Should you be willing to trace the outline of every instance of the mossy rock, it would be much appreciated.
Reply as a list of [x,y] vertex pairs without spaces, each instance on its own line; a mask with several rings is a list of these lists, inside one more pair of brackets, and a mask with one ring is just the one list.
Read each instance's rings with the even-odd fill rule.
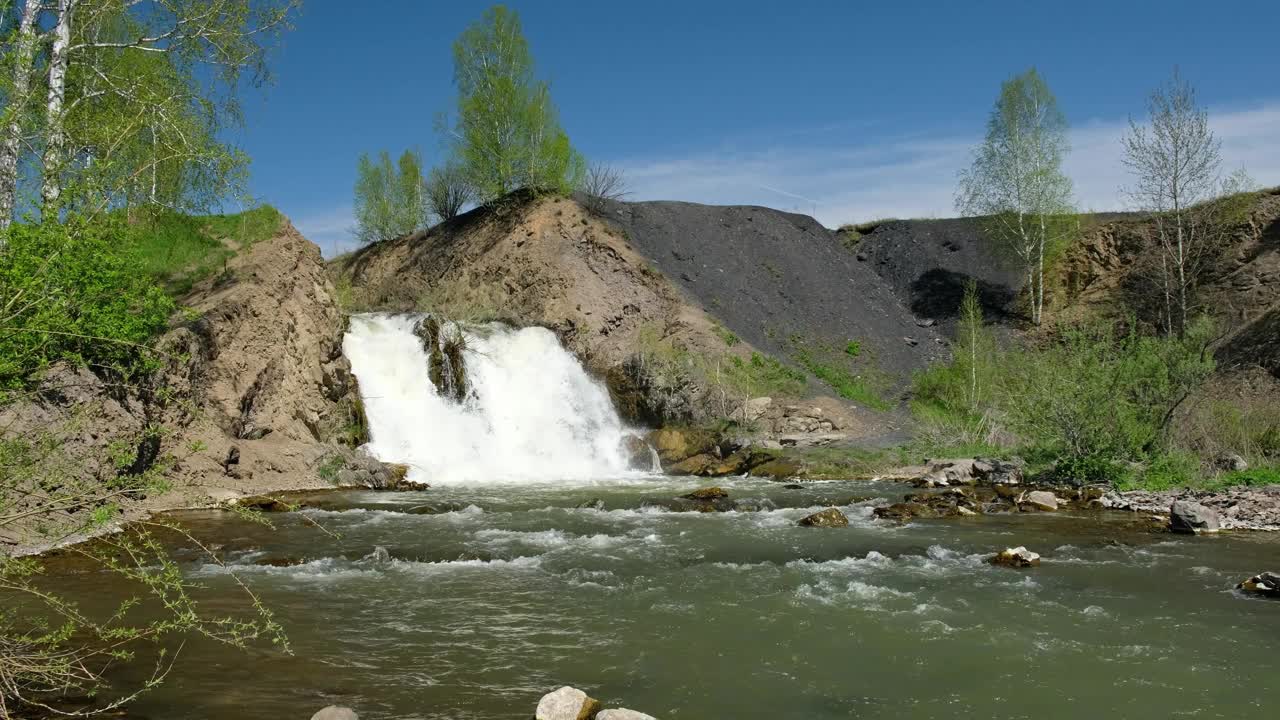
[[664,463],[676,463],[703,454],[712,454],[718,444],[718,439],[713,431],[696,428],[663,428],[650,433],[649,442],[656,450]]
[[713,467],[719,462],[717,458],[712,455],[703,453],[689,457],[668,467],[666,473],[674,475],[704,475],[706,470]]
[[725,498],[729,496],[728,492],[721,488],[716,486],[697,489],[680,497],[691,500],[708,501]]
[[798,476],[802,473],[803,467],[798,461],[786,458],[774,458],[750,468],[748,474],[754,477],[764,477],[776,480],[780,480]]

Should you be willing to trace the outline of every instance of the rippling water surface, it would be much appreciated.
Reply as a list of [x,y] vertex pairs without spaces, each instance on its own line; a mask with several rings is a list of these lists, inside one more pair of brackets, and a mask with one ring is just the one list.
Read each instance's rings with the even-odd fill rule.
[[[872,483],[817,483],[800,490],[745,479],[724,484],[736,498],[766,497],[779,509],[723,514],[672,513],[639,508],[643,497],[670,497],[698,486],[694,480],[644,480],[583,485],[450,488],[398,494],[346,493],[322,497],[319,508],[272,516],[274,531],[220,512],[181,515],[197,537],[221,545],[226,558],[276,612],[289,634],[295,655],[188,644],[169,681],[133,708],[139,718],[303,718],[327,703],[351,704],[363,718],[527,718],[541,693],[566,683],[606,700],[665,718],[1238,718],[1263,714],[1276,684],[1280,604],[1244,598],[1230,588],[1245,575],[1280,565],[1280,542],[1267,534],[1187,538],[1141,532],[1126,515],[1022,515],[896,525],[871,520],[867,502],[846,505],[850,528],[803,529],[794,523],[810,511],[860,495],[890,496],[901,489]],[[186,554],[185,570],[203,583],[202,597],[215,609],[238,597],[225,570]],[[1023,543],[1044,555],[1042,567],[1022,571],[991,567],[982,560],[996,549]],[[101,574],[73,574],[58,581],[100,590],[113,581]],[[413,507],[449,502],[464,509],[437,514],[409,514]],[[389,550],[390,562],[366,559],[378,545]],[[604,510],[574,508],[598,497]]]

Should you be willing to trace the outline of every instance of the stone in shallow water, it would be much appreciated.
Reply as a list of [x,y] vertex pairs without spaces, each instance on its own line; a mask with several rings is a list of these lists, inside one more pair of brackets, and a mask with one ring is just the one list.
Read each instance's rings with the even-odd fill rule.
[[815,527],[844,527],[849,525],[847,516],[836,508],[829,508],[808,516],[800,520],[798,524],[802,526]]
[[1263,572],[1238,584],[1236,588],[1253,593],[1274,598],[1280,598],[1280,574],[1269,572]]
[[310,720],[358,720],[357,714],[349,708],[338,706],[328,706],[315,713]]
[[1220,520],[1217,512],[1200,504],[1189,501],[1179,500],[1171,504],[1169,528],[1172,532],[1192,534],[1217,532],[1220,527]]
[[709,501],[728,497],[730,493],[719,487],[705,487],[693,491],[680,497],[684,499],[704,501]]
[[1037,566],[1040,564],[1040,555],[1027,549],[1023,545],[1015,548],[1009,548],[998,553],[989,560],[992,564],[1010,567],[1021,568]]
[[1043,511],[1056,511],[1060,505],[1058,499],[1052,492],[1046,491],[1032,491],[1026,495],[1026,502]]
[[653,716],[628,709],[611,709],[603,711],[596,716],[596,720],[657,720]]
[[594,717],[600,706],[599,702],[582,691],[572,687],[565,686],[542,697],[538,704],[535,715],[535,720],[588,720]]

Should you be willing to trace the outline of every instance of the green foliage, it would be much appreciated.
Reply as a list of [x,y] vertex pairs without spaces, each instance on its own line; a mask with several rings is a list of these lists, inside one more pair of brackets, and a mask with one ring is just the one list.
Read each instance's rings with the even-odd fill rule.
[[1245,470],[1228,472],[1221,475],[1214,482],[1221,487],[1244,486],[1263,486],[1280,484],[1280,466],[1264,466],[1251,468]]
[[1069,148],[1066,119],[1043,78],[1033,68],[1004,82],[990,117],[984,142],[975,151],[972,166],[961,173],[956,196],[956,208],[967,216],[984,216],[984,230],[995,246],[1015,260],[1026,277],[1033,323],[1040,324],[1044,290],[1044,268],[1061,246],[1068,241],[1075,226],[1072,216],[1072,183],[1062,171],[1062,161]]
[[855,358],[859,356],[861,352],[861,346],[859,341],[853,340],[849,340],[844,349],[845,354]]
[[724,341],[727,346],[731,347],[738,344],[741,340],[733,332],[722,326],[717,324],[712,327],[713,332]]
[[[1040,347],[971,353],[972,348],[982,346],[959,338],[953,362],[933,366],[915,377],[913,411],[931,435],[983,443],[999,437],[1028,456],[1056,462],[1055,474],[1063,479],[1120,482],[1126,477],[1128,463],[1147,463],[1153,479],[1180,477],[1167,454],[1171,448],[1170,425],[1175,410],[1211,373],[1215,364],[1206,347],[1212,331],[1207,322],[1196,323],[1183,338],[1152,338],[1108,324],[1065,328],[1056,339]],[[973,368],[980,379],[975,388]]]
[[535,78],[534,65],[517,13],[499,4],[486,11],[482,19],[468,27],[454,44],[455,79],[458,95],[454,127],[451,133],[454,155],[480,202],[490,202],[522,187],[542,191],[566,192],[579,187],[586,173],[586,162],[572,146],[559,122],[548,84]]
[[264,205],[241,213],[203,216],[193,216],[162,209],[118,213],[108,224],[118,243],[134,256],[145,272],[174,296],[184,295],[197,282],[225,269],[227,261],[238,252],[275,235],[282,227],[283,217],[274,207]]
[[724,369],[724,376],[731,386],[746,396],[750,397],[772,395],[797,395],[802,392],[807,382],[804,373],[781,362],[775,358],[753,352],[748,362],[737,356],[732,356]]
[[427,200],[420,156],[416,151],[406,150],[394,165],[388,152],[382,151],[375,162],[366,153],[358,160],[354,210],[356,222],[354,233],[358,241],[365,244],[401,237],[425,226],[427,211]]
[[65,224],[12,225],[5,235],[6,242],[0,257],[0,386],[15,387],[37,372],[60,360],[93,366],[127,376],[148,368],[153,358],[144,344],[163,327],[174,306],[172,300],[153,284],[136,257],[117,240],[125,232],[118,219],[89,225],[74,219]]
[[841,397],[875,409],[886,410],[892,406],[886,402],[864,377],[838,365],[821,362],[805,351],[800,351],[796,356],[801,365],[816,377],[830,385]]

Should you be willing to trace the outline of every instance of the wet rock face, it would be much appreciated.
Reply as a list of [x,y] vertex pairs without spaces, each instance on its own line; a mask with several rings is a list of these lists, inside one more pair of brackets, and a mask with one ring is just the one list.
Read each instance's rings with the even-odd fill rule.
[[1221,526],[1219,514],[1214,510],[1197,503],[1185,500],[1174,501],[1170,508],[1170,518],[1169,529],[1174,533],[1193,534],[1210,533],[1217,532]]
[[1040,555],[1029,550],[1023,546],[1005,549],[988,560],[991,564],[1008,567],[1021,568],[1033,567],[1040,565]]
[[728,492],[719,487],[705,487],[693,491],[680,497],[686,499],[700,501],[709,501],[726,498],[730,495]]
[[590,697],[584,692],[575,688],[565,686],[542,697],[537,706],[535,714],[535,720],[589,720],[596,717],[600,707],[600,702]]
[[837,508],[829,508],[808,516],[800,520],[798,524],[805,527],[846,527],[849,523],[847,516]]
[[1254,594],[1271,598],[1280,599],[1280,574],[1269,572],[1263,572],[1239,583],[1236,588]]

